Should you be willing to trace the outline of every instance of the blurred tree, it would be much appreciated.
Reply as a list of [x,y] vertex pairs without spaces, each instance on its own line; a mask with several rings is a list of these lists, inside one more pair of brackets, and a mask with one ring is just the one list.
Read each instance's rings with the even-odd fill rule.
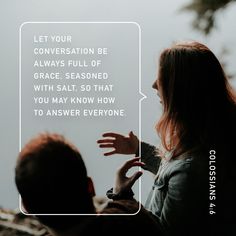
[[[206,35],[209,35],[214,27],[216,26],[215,21],[216,17],[216,13],[217,13],[221,10],[225,9],[231,3],[236,3],[236,0],[191,0],[191,2],[180,9],[182,10],[194,12],[196,15],[192,23],[193,28],[194,28],[200,31]],[[228,64],[226,59],[225,59],[230,52],[227,48],[226,46],[223,46],[219,57],[222,65],[226,70],[227,71]],[[236,74],[234,73],[230,73],[226,72],[229,79],[236,78]]]
[[230,4],[228,3],[236,2],[236,0],[192,0],[192,2],[183,7],[182,10],[194,11],[196,13],[196,17],[193,21],[193,27],[205,33],[206,35],[210,33],[211,31],[215,26],[215,20],[216,12],[225,8]]

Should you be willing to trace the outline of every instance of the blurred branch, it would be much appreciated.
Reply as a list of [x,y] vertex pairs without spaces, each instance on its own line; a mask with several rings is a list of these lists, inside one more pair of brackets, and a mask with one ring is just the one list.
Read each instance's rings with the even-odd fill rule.
[[229,3],[234,2],[236,1],[236,0],[192,0],[192,2],[181,9],[182,10],[192,11],[196,13],[196,16],[192,23],[193,27],[196,29],[201,31],[206,34],[206,35],[210,33],[213,28],[215,27],[215,22],[216,12],[225,8]]

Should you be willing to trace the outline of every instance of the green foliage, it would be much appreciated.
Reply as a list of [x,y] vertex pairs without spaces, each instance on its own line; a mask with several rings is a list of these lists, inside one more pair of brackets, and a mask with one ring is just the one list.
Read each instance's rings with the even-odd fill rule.
[[196,29],[201,31],[206,34],[206,35],[210,33],[211,31],[215,26],[215,22],[216,12],[225,8],[229,3],[234,2],[236,1],[236,0],[191,0],[193,1],[189,4],[183,7],[182,10],[186,10],[195,12],[196,16],[192,23],[193,27]]

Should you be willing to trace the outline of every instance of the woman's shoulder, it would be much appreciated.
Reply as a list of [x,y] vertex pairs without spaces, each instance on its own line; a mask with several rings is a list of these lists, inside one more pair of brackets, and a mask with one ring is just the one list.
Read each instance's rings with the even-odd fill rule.
[[194,169],[200,169],[204,170],[207,165],[208,161],[207,163],[208,157],[204,157],[202,152],[186,152],[177,157],[178,158],[170,159],[168,162],[168,173],[171,174],[175,173],[175,172],[179,173],[184,172],[191,172],[196,170]]

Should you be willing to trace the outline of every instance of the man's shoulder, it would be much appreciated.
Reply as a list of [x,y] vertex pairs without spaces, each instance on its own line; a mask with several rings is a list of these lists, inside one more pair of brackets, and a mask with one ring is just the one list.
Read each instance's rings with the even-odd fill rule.
[[150,212],[145,209],[141,204],[135,200],[118,200],[116,201],[112,201],[108,203],[99,216],[99,221],[103,221],[106,225],[106,227],[118,229],[120,233],[121,232],[130,232],[138,234],[147,230],[150,230],[161,235],[161,227],[159,221],[159,219]]
[[116,200],[114,201],[109,201],[106,206],[105,206],[101,212],[101,214],[113,214],[132,215],[130,214],[134,215],[137,214],[141,210],[142,206],[140,203],[135,200]]

